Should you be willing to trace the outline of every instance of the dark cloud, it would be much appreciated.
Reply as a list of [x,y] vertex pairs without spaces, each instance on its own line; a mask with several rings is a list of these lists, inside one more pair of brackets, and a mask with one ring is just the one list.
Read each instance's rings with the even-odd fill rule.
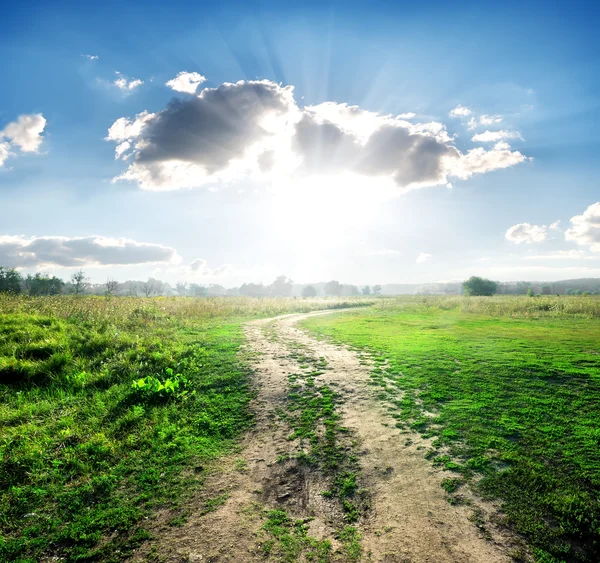
[[68,267],[78,267],[94,265],[123,265],[173,262],[179,257],[174,249],[160,245],[141,243],[125,239],[113,239],[101,237],[36,237],[28,238],[20,236],[0,236],[0,264],[10,267],[34,267],[48,265]]

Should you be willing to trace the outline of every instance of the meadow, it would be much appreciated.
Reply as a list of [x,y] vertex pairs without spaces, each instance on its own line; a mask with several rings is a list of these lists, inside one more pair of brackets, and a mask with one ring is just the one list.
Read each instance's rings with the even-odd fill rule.
[[31,563],[55,557],[68,561],[121,561],[152,534],[143,526],[147,518],[161,509],[175,511],[202,485],[206,465],[233,449],[242,431],[252,424],[250,372],[242,347],[244,342],[242,325],[246,320],[280,314],[368,304],[373,301],[335,299],[169,298],[140,299],[72,296],[34,297],[0,295],[0,560]]
[[[371,380],[380,400],[385,402],[400,428],[432,438],[430,450],[424,453],[433,464],[449,472],[443,483],[451,503],[470,502],[463,492],[467,484],[486,498],[499,500],[503,509],[500,525],[509,527],[526,540],[536,561],[543,563],[580,561],[597,562],[600,558],[600,299],[593,296],[527,297],[497,296],[493,297],[414,297],[383,299],[371,308],[309,318],[301,324],[317,335],[351,347],[376,361]],[[474,521],[484,531],[487,524],[474,513]],[[514,552],[515,560],[527,560],[526,552]]]

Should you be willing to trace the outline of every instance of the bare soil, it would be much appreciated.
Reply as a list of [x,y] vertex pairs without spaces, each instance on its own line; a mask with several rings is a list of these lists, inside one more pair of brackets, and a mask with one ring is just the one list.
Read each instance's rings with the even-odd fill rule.
[[327,477],[297,462],[298,442],[288,440],[290,430],[277,414],[284,407],[288,388],[288,375],[299,371],[298,361],[290,356],[290,347],[300,347],[316,357],[325,357],[329,369],[315,379],[333,387],[343,400],[341,406],[342,424],[350,430],[359,456],[362,473],[361,487],[369,493],[370,507],[356,525],[362,539],[363,561],[452,563],[469,562],[496,563],[512,561],[511,553],[522,550],[521,542],[501,527],[489,523],[499,520],[498,508],[467,493],[469,505],[451,505],[441,483],[449,472],[434,468],[424,456],[429,444],[418,435],[399,429],[383,403],[375,397],[375,388],[369,385],[372,363],[351,350],[318,340],[294,325],[309,315],[301,314],[251,322],[246,327],[248,349],[255,372],[256,397],[253,402],[256,423],[242,442],[240,451],[205,470],[207,474],[201,494],[186,507],[188,518],[181,527],[169,525],[170,514],[160,514],[150,527],[155,539],[135,552],[133,561],[195,562],[223,562],[278,561],[277,555],[265,553],[265,543],[269,538],[263,528],[268,510],[283,508],[294,518],[307,519],[310,535],[318,540],[329,539],[333,545],[333,561],[349,561],[336,536],[343,523],[343,516],[337,502],[320,494],[328,488]]

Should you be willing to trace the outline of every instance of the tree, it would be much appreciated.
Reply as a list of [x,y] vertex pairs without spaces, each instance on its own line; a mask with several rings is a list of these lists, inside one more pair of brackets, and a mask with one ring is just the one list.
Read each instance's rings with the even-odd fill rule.
[[377,285],[373,286],[373,293],[378,296],[381,295],[382,290],[382,286],[380,285]]
[[362,288],[362,294],[366,296],[369,295],[371,295],[371,289],[369,285],[367,285]]
[[159,290],[159,285],[158,287],[159,282],[153,278],[148,278],[147,282],[140,282],[140,285],[142,292],[146,298],[157,294]]
[[307,285],[309,286],[304,286],[302,290],[302,297],[305,298],[313,298],[317,296],[317,292],[315,288],[311,285]]
[[105,285],[106,290],[105,292],[107,296],[109,296],[113,295],[117,292],[119,285],[118,281],[116,280],[111,278],[107,278],[107,279],[104,285]]
[[277,277],[273,283],[269,287],[269,291],[271,296],[278,296],[287,297],[291,296],[293,288],[293,281],[285,276],[282,275]]
[[23,279],[19,273],[14,269],[6,268],[0,266],[0,293],[12,293],[17,294],[21,293]]
[[179,296],[183,296],[187,295],[188,290],[188,286],[187,282],[178,282],[175,287],[176,291]]
[[496,293],[498,288],[498,283],[494,281],[476,276],[473,276],[464,282],[463,283],[463,287],[465,295],[472,296],[490,296]]
[[198,297],[206,297],[208,294],[208,289],[204,286],[200,285],[196,283],[191,283],[189,286],[189,293],[191,296]]
[[334,280],[327,282],[324,286],[324,291],[327,296],[340,296],[342,288],[342,286],[339,281]]
[[71,292],[77,295],[85,292],[89,284],[89,278],[87,278],[83,270],[80,270],[72,274],[71,279]]
[[25,285],[30,295],[59,295],[62,291],[65,284],[60,278],[54,277],[50,277],[46,274],[35,273],[35,276],[28,275],[25,281]]
[[342,286],[340,295],[343,296],[355,296],[360,295],[360,292],[357,286],[350,284],[343,284]]
[[244,284],[239,288],[240,295],[254,297],[261,297],[267,295],[267,289],[262,283],[258,284],[252,283]]

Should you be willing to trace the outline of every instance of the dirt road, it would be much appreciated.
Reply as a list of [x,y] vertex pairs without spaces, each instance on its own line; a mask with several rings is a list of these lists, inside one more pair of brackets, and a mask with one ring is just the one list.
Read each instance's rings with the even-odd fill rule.
[[[253,402],[257,422],[242,442],[241,451],[210,470],[201,496],[188,511],[189,517],[181,528],[157,524],[152,551],[164,561],[346,561],[457,563],[462,562],[503,562],[512,560],[509,554],[514,547],[513,538],[489,526],[483,532],[473,519],[474,505],[451,505],[440,482],[449,474],[433,467],[424,455],[429,444],[415,434],[398,429],[384,402],[376,397],[376,387],[370,384],[371,361],[350,350],[318,340],[295,326],[305,315],[289,315],[273,319],[255,321],[246,325],[247,347],[255,372],[256,397]],[[312,413],[299,412],[292,400],[305,390],[315,393],[314,389],[332,389],[335,393],[340,435],[337,447],[350,459],[356,459],[358,485],[363,499],[358,516],[349,528],[349,515],[340,499],[328,494],[337,476],[328,473],[326,464],[304,462],[309,446],[294,431],[294,420],[301,421]],[[301,520],[304,524],[272,527],[274,515],[288,514],[292,523]],[[325,434],[318,429],[311,436],[312,450]],[[133,559],[146,561],[150,554],[147,548],[142,548]],[[491,508],[478,502],[479,515]],[[353,530],[353,540],[349,543],[346,530]]]

